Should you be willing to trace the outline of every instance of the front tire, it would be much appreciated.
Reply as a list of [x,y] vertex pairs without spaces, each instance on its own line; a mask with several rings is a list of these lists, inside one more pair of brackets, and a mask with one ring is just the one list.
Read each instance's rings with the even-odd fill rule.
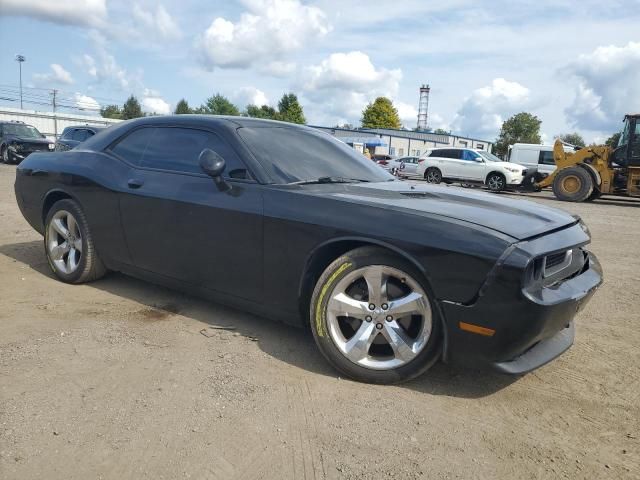
[[436,184],[440,184],[442,181],[442,175],[441,171],[437,168],[433,167],[429,167],[425,172],[424,177],[428,184],[429,183]]
[[493,192],[499,192],[503,191],[506,187],[506,180],[503,174],[497,173],[491,173],[487,178],[486,184],[489,190]]
[[77,202],[69,199],[65,199],[57,202],[53,205],[46,216],[44,245],[48,262],[54,274],[62,281],[75,284],[89,282],[99,279],[106,273],[106,269],[97,254],[89,227],[84,213]]
[[562,169],[557,173],[552,186],[554,195],[560,200],[574,202],[582,202],[589,199],[593,192],[594,188],[594,184],[593,179],[589,173],[585,169],[578,166]]
[[11,163],[9,159],[8,150],[7,146],[3,147],[0,153],[0,159],[1,163],[9,164]]
[[421,273],[409,262],[383,249],[375,247],[363,247],[350,251],[330,264],[319,279],[313,293],[310,306],[310,322],[315,341],[323,355],[338,371],[355,380],[369,383],[390,384],[406,381],[423,373],[437,361],[441,352],[441,322],[434,305],[433,297]]

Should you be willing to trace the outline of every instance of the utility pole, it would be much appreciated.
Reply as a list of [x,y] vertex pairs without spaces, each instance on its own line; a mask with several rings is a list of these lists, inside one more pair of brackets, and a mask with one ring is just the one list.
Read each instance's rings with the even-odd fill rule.
[[26,57],[22,55],[18,54],[15,57],[15,62],[16,60],[19,64],[19,72],[20,94],[20,108],[23,109],[23,103],[22,84],[22,80],[21,69],[22,63],[26,61]]
[[57,125],[56,103],[56,96],[58,92],[58,90],[54,89],[52,91],[52,99],[53,97],[52,104],[53,108],[54,126],[54,135],[56,139],[58,138]]

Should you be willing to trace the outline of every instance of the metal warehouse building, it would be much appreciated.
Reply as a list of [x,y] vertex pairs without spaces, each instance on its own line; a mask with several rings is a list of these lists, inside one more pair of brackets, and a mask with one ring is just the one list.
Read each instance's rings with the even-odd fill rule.
[[473,148],[492,152],[493,142],[449,134],[439,134],[406,130],[384,129],[346,129],[315,126],[313,127],[331,134],[348,144],[361,144],[369,149],[371,153],[386,154],[399,157],[406,156],[419,156],[428,148],[449,146]]

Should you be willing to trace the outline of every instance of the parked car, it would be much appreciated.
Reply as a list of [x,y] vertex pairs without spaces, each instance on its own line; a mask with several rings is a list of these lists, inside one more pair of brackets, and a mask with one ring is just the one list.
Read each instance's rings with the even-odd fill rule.
[[[540,181],[552,173],[556,168],[553,152],[554,145],[541,145],[533,144],[515,143],[509,147],[507,155],[506,161],[519,164],[525,167],[530,174],[535,172],[535,181]],[[565,152],[569,152],[573,153],[575,149],[567,144],[564,148]]]
[[103,130],[106,127],[83,125],[85,126],[71,126],[65,128],[55,144],[55,151],[65,151],[74,148],[79,144],[90,138],[97,133]]
[[466,185],[473,184],[484,184],[492,191],[501,191],[511,187],[521,185],[526,175],[526,170],[523,166],[503,161],[494,155],[486,151],[463,148],[447,147],[449,148],[435,148],[427,151],[419,159],[417,170],[417,174],[429,183],[437,184],[443,182],[460,182]]
[[396,176],[403,177],[416,177],[417,175],[418,157],[412,156],[407,157],[393,158],[389,160],[381,160],[377,162],[380,165],[386,170]]
[[569,348],[574,339],[573,320],[603,279],[597,259],[586,250],[590,235],[579,217],[528,201],[498,198],[482,192],[409,184],[398,180],[339,140],[309,127],[252,118],[184,115],[148,117],[122,122],[87,140],[82,149],[29,156],[17,169],[15,191],[19,208],[32,227],[43,235],[47,261],[56,277],[67,283],[96,281],[111,269],[260,314],[310,328],[320,351],[341,374],[363,381],[390,384],[420,375],[438,360],[490,366],[505,373],[521,374],[547,363]]
[[11,121],[0,121],[0,158],[3,163],[19,163],[30,154],[34,152],[54,150],[54,142],[48,139],[34,127],[23,122]]

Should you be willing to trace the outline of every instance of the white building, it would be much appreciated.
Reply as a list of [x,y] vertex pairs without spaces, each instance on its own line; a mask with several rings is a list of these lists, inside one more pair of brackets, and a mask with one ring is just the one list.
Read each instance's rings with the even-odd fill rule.
[[451,146],[472,148],[492,152],[493,142],[449,134],[439,134],[404,130],[386,129],[345,129],[313,126],[315,128],[329,133],[349,144],[361,144],[368,148],[371,153],[386,154],[396,157],[409,156],[419,156],[426,150],[430,148]]
[[20,121],[33,126],[39,131],[47,137],[54,140],[59,136],[66,127],[79,125],[108,126],[121,121],[121,120],[105,118],[98,116],[81,115],[62,112],[40,112],[33,110],[29,110],[4,107],[0,107],[0,121]]

